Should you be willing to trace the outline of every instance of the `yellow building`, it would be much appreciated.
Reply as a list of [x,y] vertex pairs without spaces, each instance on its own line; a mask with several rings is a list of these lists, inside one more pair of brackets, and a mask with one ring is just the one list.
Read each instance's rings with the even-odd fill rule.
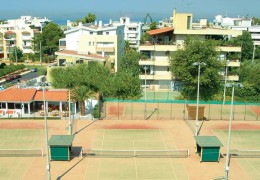
[[[175,9],[173,11],[173,28],[165,28],[153,30],[147,32],[150,36],[150,41],[144,43],[140,45],[139,50],[141,54],[141,58],[139,61],[139,66],[147,68],[146,73],[143,70],[142,73],[139,77],[143,80],[143,85],[146,78],[146,83],[149,89],[156,90],[170,90],[174,89],[175,79],[172,75],[170,71],[169,64],[169,56],[179,49],[183,48],[184,42],[187,35],[194,35],[198,36],[201,40],[210,39],[216,39],[220,37],[228,39],[235,37],[239,35],[242,35],[242,31],[233,30],[220,28],[221,27],[209,27],[206,19],[201,19],[199,23],[193,23],[193,15],[190,13],[177,13]],[[239,67],[240,65],[239,58],[234,56],[230,59],[226,56],[229,54],[235,54],[241,52],[241,47],[221,46],[217,48],[221,53],[220,59],[226,59],[230,60],[226,67]],[[231,74],[233,75],[226,78],[230,80],[238,81],[239,79],[238,75]]]
[[23,52],[25,54],[33,53],[32,46],[32,40],[35,34],[35,33],[39,33],[39,31],[36,31],[29,28],[25,29],[16,29],[14,28],[10,30],[10,28],[0,28],[0,59],[9,59],[9,53],[12,53],[15,49],[15,47],[20,48]]

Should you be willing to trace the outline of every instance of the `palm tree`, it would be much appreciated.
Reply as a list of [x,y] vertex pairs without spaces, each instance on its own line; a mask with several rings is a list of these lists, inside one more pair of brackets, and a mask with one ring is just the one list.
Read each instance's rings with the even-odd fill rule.
[[77,100],[78,100],[80,104],[80,108],[81,116],[85,116],[86,115],[85,110],[85,100],[94,96],[95,94],[96,93],[89,88],[90,87],[84,86],[78,86],[80,87],[76,87],[74,90],[75,95]]

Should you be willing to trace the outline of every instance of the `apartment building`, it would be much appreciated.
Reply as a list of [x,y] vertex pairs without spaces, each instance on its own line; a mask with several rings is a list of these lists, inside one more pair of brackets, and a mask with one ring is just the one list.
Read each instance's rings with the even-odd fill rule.
[[260,25],[252,26],[252,21],[254,21],[250,18],[239,18],[241,17],[236,18],[224,17],[220,15],[216,15],[218,16],[215,16],[214,24],[216,24],[216,25],[235,30],[243,31],[247,31],[251,33],[251,36],[255,46],[260,46]]
[[117,26],[124,25],[124,39],[125,41],[129,41],[130,45],[130,47],[138,49],[137,48],[139,47],[142,33],[142,23],[140,22],[131,22],[131,21],[130,17],[120,17],[119,23],[118,21],[114,21],[110,20],[109,24],[111,24]]
[[102,62],[116,72],[118,69],[118,64],[119,60],[124,53],[124,26],[116,26],[110,25],[102,26],[102,23],[100,21],[99,25],[94,25],[84,26],[80,23],[77,27],[72,28],[64,32],[66,38],[60,39],[59,44],[59,51],[55,53],[58,57],[57,56],[58,62],[58,66],[62,66],[72,64],[85,62],[92,61],[97,61]]
[[[8,59],[10,53],[16,49],[14,48],[20,48],[23,52],[24,54],[33,53],[32,46],[32,40],[36,33],[40,33],[41,28],[48,22],[50,22],[50,20],[45,17],[46,18],[40,18],[29,16],[21,16],[20,19],[14,19],[8,20],[1,24],[0,25],[0,59]],[[31,28],[32,26],[40,28],[38,29],[40,30],[35,30]]]
[[[172,74],[171,74],[169,66],[169,56],[179,49],[183,48],[183,44],[185,39],[187,35],[194,35],[198,36],[201,40],[206,39],[213,39],[222,36],[228,38],[234,37],[242,34],[242,31],[238,31],[229,29],[219,28],[215,28],[207,27],[207,20],[203,19],[198,23],[193,23],[193,15],[190,13],[176,13],[176,10],[174,8],[173,15],[173,27],[167,27],[146,32],[151,36],[150,40],[140,45],[139,50],[141,54],[141,58],[139,64],[142,68],[146,67],[145,71],[143,70],[141,75],[139,76],[141,80],[146,81],[147,86],[151,89],[156,90],[171,90],[175,89],[174,87],[178,82]],[[220,59],[225,59],[231,60],[227,64],[228,69],[231,68],[238,68],[240,65],[239,58],[233,54],[241,53],[241,47],[234,47],[222,46],[217,48],[221,53]],[[231,80],[238,81],[239,79],[238,75],[230,74],[226,79]]]

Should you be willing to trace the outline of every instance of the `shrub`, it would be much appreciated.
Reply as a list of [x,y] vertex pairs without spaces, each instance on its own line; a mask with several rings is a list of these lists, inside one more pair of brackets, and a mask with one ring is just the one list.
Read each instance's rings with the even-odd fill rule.
[[97,105],[99,104],[95,105],[93,112],[93,114],[94,118],[95,118],[99,119],[100,117],[99,105]]

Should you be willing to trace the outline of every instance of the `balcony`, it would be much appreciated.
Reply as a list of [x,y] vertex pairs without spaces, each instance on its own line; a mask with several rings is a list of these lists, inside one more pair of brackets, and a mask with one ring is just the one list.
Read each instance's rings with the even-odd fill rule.
[[96,47],[96,51],[99,52],[115,52],[115,48],[113,47]]
[[219,51],[228,52],[241,52],[241,47],[227,46],[220,46],[217,48]]
[[233,61],[229,61],[227,65],[229,67],[240,67],[240,61],[238,60],[231,60]]
[[22,36],[22,40],[32,40],[31,36]]
[[139,75],[139,78],[143,80],[146,78],[147,80],[171,80],[172,78],[172,76],[170,72],[162,72],[164,73],[156,71],[155,70],[154,74],[150,74],[148,73],[145,78],[145,75],[143,74]]
[[139,48],[140,51],[177,51],[177,49],[178,49],[176,45],[140,45]]
[[239,76],[237,75],[228,75],[227,78],[228,81],[239,81]]

